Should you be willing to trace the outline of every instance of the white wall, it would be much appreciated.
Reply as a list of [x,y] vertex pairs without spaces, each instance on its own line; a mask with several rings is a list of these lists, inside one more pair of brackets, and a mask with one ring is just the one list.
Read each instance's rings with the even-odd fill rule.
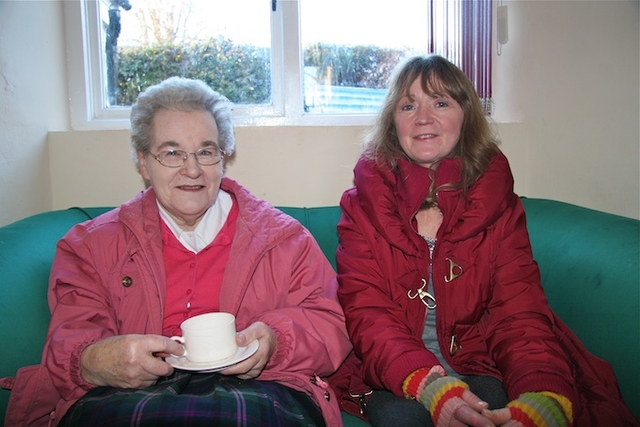
[[506,108],[510,111],[498,111],[498,115],[523,124],[521,131],[504,133],[504,148],[510,158],[522,160],[523,174],[516,172],[521,181],[517,184],[527,196],[556,199],[623,215],[638,218],[640,206],[640,164],[639,15],[639,1],[539,1],[506,1],[509,13],[509,40],[497,61],[495,77],[498,109]]
[[[360,134],[365,128],[351,127],[317,127],[311,128],[281,127],[267,128],[254,127],[250,128],[236,128],[236,156],[228,165],[226,175],[240,182],[258,196],[280,206],[324,206],[337,204],[343,191],[351,185],[352,170],[360,151],[359,144]],[[136,171],[129,153],[128,131],[85,131],[81,132],[52,132],[49,136],[52,171],[56,171],[52,181],[54,208],[61,209],[72,206],[112,206],[122,203],[144,187],[142,179]],[[75,162],[70,162],[68,153],[74,153]],[[88,161],[94,158],[102,161]]]
[[51,208],[53,203],[50,185],[51,178],[46,140],[48,131],[67,129],[69,118],[67,103],[67,91],[62,7],[59,2],[45,1],[0,1],[0,225]]
[[[555,199],[635,218],[640,218],[639,41],[639,1],[505,1],[509,14],[509,40],[494,63],[495,120],[516,179],[516,190],[520,195]],[[42,211],[73,206],[111,206],[125,201],[143,186],[129,159],[127,131],[74,132],[69,129],[62,7],[60,1],[0,1],[0,200],[0,225]],[[361,127],[306,128],[302,127],[237,128],[238,156],[227,172],[255,193],[276,205],[316,206],[337,204],[341,192],[351,185],[351,170],[357,158]]]

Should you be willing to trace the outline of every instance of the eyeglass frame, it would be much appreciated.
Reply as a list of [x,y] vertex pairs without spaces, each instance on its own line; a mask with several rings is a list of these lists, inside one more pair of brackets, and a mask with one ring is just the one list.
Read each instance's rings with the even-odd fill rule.
[[[174,149],[170,149],[166,152],[173,151],[177,154],[181,154],[183,161],[180,165],[172,166],[163,163],[161,159],[159,154],[155,154],[150,151],[147,153],[153,158],[159,162],[163,166],[170,168],[179,168],[183,167],[186,163],[189,157],[189,155],[193,155],[198,165],[203,166],[213,166],[219,164],[223,159],[226,154],[227,153],[216,145],[212,145],[210,146],[201,148],[195,152],[187,152],[182,150]],[[216,162],[209,164],[202,164],[199,160],[197,154],[202,151],[210,148],[218,150],[220,154],[220,158]]]

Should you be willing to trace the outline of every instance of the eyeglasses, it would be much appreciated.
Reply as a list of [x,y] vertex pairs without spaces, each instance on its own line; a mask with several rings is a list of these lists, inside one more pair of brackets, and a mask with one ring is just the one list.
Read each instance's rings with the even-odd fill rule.
[[189,153],[181,150],[167,149],[160,151],[158,154],[148,153],[162,165],[167,167],[176,168],[184,166],[190,154],[194,156],[198,164],[204,166],[211,166],[219,163],[224,155],[224,151],[216,146],[210,146],[212,147],[203,148],[195,152]]

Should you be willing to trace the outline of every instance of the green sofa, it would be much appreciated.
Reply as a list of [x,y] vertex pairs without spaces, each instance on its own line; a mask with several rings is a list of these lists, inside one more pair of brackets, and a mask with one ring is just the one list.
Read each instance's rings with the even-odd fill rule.
[[[640,221],[550,200],[523,198],[534,255],[541,269],[543,284],[552,308],[576,333],[591,351],[611,363],[618,378],[623,396],[635,416],[640,419]],[[49,317],[46,295],[48,276],[57,240],[73,225],[104,213],[108,208],[73,208],[35,215],[0,228],[0,316],[3,326],[0,330],[0,377],[13,376],[20,367],[39,362]],[[302,222],[314,235],[330,261],[335,265],[334,255],[337,242],[336,225],[340,215],[339,206],[314,208],[298,208],[284,207],[280,208]],[[4,418],[10,391],[0,390],[0,420]],[[344,414],[345,425],[354,427],[367,425],[357,418]]]

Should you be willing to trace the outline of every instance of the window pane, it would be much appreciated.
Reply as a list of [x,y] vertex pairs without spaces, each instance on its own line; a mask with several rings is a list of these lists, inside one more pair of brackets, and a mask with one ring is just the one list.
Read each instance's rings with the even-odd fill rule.
[[267,105],[272,102],[271,89],[270,2],[263,0],[242,0],[222,1],[200,0],[101,0],[101,9],[104,73],[106,98],[109,106],[127,106],[132,104],[141,90],[166,78],[175,75],[202,80],[237,104],[250,104]]
[[369,114],[377,112],[385,93],[385,84],[390,72],[399,61],[406,56],[428,52],[429,34],[429,2],[424,0],[396,0],[391,4],[366,0],[300,0],[301,38],[304,63],[304,107],[306,112],[312,114]]

